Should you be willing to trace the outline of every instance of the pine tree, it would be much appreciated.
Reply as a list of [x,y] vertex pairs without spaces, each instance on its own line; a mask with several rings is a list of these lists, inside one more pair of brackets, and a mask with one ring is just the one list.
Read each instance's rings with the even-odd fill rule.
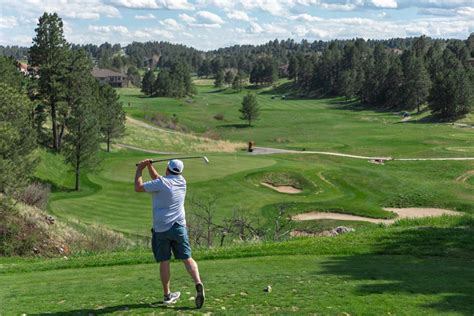
[[228,70],[225,75],[225,76],[224,80],[227,85],[231,85],[233,83],[234,77],[234,73],[230,70]]
[[63,22],[56,13],[51,14],[45,13],[39,19],[38,26],[35,30],[36,34],[29,52],[29,63],[34,67],[38,67],[38,87],[40,96],[47,104],[51,116],[52,132],[53,148],[60,151],[60,139],[58,133],[58,108],[66,93],[62,82],[64,77],[65,65],[69,48],[69,44],[67,43],[63,33]]
[[472,70],[464,68],[462,64],[450,50],[446,49],[443,54],[443,65],[441,70],[437,75],[433,83],[429,99],[429,104],[432,114],[443,119],[454,120],[470,112],[474,106],[474,93],[473,88],[474,84],[473,80],[474,78]]
[[34,168],[33,151],[36,146],[36,141],[35,132],[32,126],[31,115],[30,116],[31,105],[27,96],[19,92],[18,89],[0,82],[0,113],[0,136],[0,195],[12,193],[16,189],[26,184],[28,178],[32,176]]
[[99,87],[100,107],[100,128],[103,138],[107,145],[107,152],[110,152],[110,146],[111,140],[123,136],[125,132],[125,122],[126,118],[119,95],[116,92],[110,85],[106,84]]
[[254,120],[258,119],[260,113],[259,111],[259,107],[256,96],[252,93],[248,93],[243,99],[241,108],[239,110],[241,113],[241,117],[239,117],[243,120],[248,120],[248,123],[250,127],[251,125],[252,120]]
[[241,74],[239,73],[238,72],[234,78],[232,85],[232,88],[239,91],[239,92],[241,91],[243,86]]
[[401,94],[404,98],[404,104],[407,109],[417,109],[420,113],[420,106],[426,102],[429,95],[431,84],[430,78],[424,64],[423,57],[418,57],[412,52],[408,52],[407,55],[403,57],[404,78],[405,78],[403,86],[401,88]]
[[296,82],[297,81],[298,67],[298,59],[294,56],[293,55],[289,58],[288,71],[288,79],[292,79]]
[[223,86],[224,78],[223,70],[222,72],[221,70],[217,72],[215,77],[214,86],[215,87],[219,88]]
[[157,96],[163,97],[164,96],[171,96],[172,84],[170,76],[168,70],[161,70],[158,74],[154,84],[154,90]]
[[142,86],[141,91],[145,94],[149,96],[151,96],[154,94],[153,85],[154,87],[155,77],[153,70],[149,69],[145,74],[142,80]]
[[74,57],[68,68],[67,84],[68,88],[68,97],[67,101],[70,109],[66,122],[68,132],[65,138],[64,150],[63,151],[66,163],[72,165],[75,173],[75,190],[80,190],[80,175],[82,170],[87,169],[92,169],[98,165],[99,161],[97,155],[100,148],[100,125],[99,120],[100,114],[97,106],[101,101],[99,97],[99,89],[98,84],[91,74],[91,67],[90,62],[83,52],[79,51],[74,53]]

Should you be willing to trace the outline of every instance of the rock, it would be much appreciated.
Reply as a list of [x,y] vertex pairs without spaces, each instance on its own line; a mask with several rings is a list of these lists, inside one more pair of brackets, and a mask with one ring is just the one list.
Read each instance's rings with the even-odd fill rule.
[[48,214],[45,218],[46,222],[51,225],[55,223],[55,218],[53,216],[49,215]]
[[351,228],[343,226],[338,226],[330,231],[331,236],[335,236],[346,233],[356,231],[352,228]]

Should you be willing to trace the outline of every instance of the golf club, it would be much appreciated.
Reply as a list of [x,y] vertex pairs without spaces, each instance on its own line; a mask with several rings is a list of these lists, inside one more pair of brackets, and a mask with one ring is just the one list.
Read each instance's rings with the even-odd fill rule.
[[[203,159],[206,164],[209,164],[209,159],[205,156],[193,156],[189,157],[179,157],[164,159],[152,160],[151,163],[166,161],[172,160],[174,159],[178,159],[182,160],[187,159],[199,159],[199,158]],[[135,165],[138,166],[138,164]]]

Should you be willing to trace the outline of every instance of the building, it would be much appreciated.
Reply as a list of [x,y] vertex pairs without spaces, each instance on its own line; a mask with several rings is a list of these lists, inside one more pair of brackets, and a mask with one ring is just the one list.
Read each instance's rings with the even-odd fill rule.
[[19,67],[20,73],[21,71],[24,75],[28,75],[29,73],[28,69],[28,65],[25,63],[19,63]]
[[469,58],[468,60],[467,58],[467,63],[472,67],[474,67],[474,58]]
[[102,83],[107,83],[111,85],[113,87],[122,88],[124,87],[128,87],[129,83],[127,76],[121,73],[113,71],[109,69],[103,69],[95,67],[94,67],[92,71],[92,75],[98,80]]

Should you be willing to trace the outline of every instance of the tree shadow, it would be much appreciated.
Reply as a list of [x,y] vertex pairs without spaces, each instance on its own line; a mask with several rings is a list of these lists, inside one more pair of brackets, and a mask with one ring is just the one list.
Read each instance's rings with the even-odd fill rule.
[[129,312],[135,309],[139,309],[148,308],[180,311],[187,311],[195,309],[190,307],[185,306],[181,307],[177,307],[164,305],[162,301],[152,303],[126,304],[105,307],[96,309],[78,309],[74,310],[64,311],[50,313],[46,313],[28,314],[34,316],[61,316],[84,315],[99,315],[112,313],[117,312]]
[[356,289],[357,295],[366,296],[381,294],[400,295],[416,295],[415,301],[418,307],[426,308],[426,314],[437,312],[452,312],[467,315],[472,315],[474,311],[474,269],[472,264],[474,257],[474,217],[463,217],[458,219],[455,227],[436,227],[426,226],[403,229],[396,229],[390,228],[389,234],[378,234],[369,252],[365,254],[333,258],[323,265],[323,273],[342,277],[360,284]]
[[250,128],[254,126],[250,126],[247,124],[225,124],[216,126],[218,128],[235,128],[239,129],[246,128]]

